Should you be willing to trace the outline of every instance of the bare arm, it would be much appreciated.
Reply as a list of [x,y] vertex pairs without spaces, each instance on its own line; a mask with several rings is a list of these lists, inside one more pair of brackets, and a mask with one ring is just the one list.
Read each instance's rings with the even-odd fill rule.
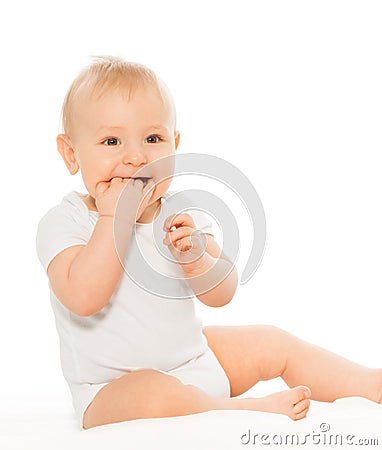
[[236,268],[230,260],[224,255],[216,242],[211,235],[206,235],[207,243],[206,251],[204,257],[204,263],[194,269],[186,269],[185,274],[189,284],[200,301],[208,306],[215,307],[223,306],[229,303],[232,299],[236,291],[238,282],[238,277]]
[[238,280],[237,271],[233,263],[225,256],[216,242],[211,235],[206,234],[202,235],[195,234],[195,225],[189,214],[180,214],[169,217],[164,224],[164,228],[167,233],[165,240],[165,244],[167,244],[171,253],[179,263],[191,288],[200,301],[209,306],[214,307],[219,307],[225,305],[230,302],[233,297],[237,287]]
[[[119,259],[123,259],[126,254],[132,233],[132,225],[126,222],[124,235],[119,239],[118,254],[114,244],[113,221],[112,216],[101,216],[97,222],[92,235],[87,245],[81,247],[66,270],[58,263],[57,277],[66,277],[57,282],[61,285],[60,300],[76,313],[82,316],[91,315],[101,310],[109,301],[117,285],[123,271],[123,267]],[[53,279],[55,274],[51,272]]]
[[[91,237],[86,245],[70,247],[61,252],[53,259],[48,268],[48,274],[51,286],[57,297],[68,309],[80,316],[87,316],[97,313],[108,303],[117,286],[124,269],[120,261],[124,259],[130,242],[135,219],[136,205],[147,190],[140,184],[131,183],[130,187],[132,195],[131,205],[126,214],[115,216],[115,204],[124,185],[112,181],[110,189],[106,188],[101,194],[109,194],[106,202],[99,201],[97,205],[100,215]],[[139,208],[141,212],[147,206],[149,195]]]

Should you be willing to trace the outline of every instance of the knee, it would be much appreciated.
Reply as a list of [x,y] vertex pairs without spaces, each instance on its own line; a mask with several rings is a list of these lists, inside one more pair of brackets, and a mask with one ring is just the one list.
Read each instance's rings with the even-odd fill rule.
[[172,376],[159,371],[148,369],[144,369],[130,373],[130,382],[133,383],[129,388],[133,393],[134,405],[131,405],[135,415],[139,417],[162,417],[166,416],[166,411],[171,407],[172,401],[177,392],[183,385],[180,380]]
[[253,328],[256,333],[267,338],[272,337],[276,337],[285,335],[287,333],[283,330],[273,325],[263,324],[259,325],[253,325]]
[[272,325],[253,325],[256,340],[262,340],[272,344],[277,347],[283,347],[288,348],[294,338],[293,335],[282,329]]
[[84,415],[83,426],[85,429],[104,424],[146,418],[163,417],[171,415],[171,406],[176,395],[183,383],[174,377],[158,371],[150,369],[142,369],[130,373],[119,378],[113,381],[100,390]]
[[146,370],[140,372],[140,386],[142,390],[142,395],[140,395],[138,407],[149,417],[163,417],[167,416],[172,407],[172,405],[178,394],[178,392],[184,388],[184,384],[180,380],[173,376],[154,370]]

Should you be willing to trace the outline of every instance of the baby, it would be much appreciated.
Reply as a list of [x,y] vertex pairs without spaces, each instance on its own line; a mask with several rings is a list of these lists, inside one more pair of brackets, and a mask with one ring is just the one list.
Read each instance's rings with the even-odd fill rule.
[[[68,91],[63,106],[63,133],[57,136],[58,150],[71,174],[81,173],[87,193],[70,192],[40,220],[37,232],[37,253],[49,279],[52,306],[60,339],[62,369],[71,391],[74,407],[82,428],[142,418],[168,417],[221,409],[253,410],[285,414],[295,420],[306,417],[311,399],[330,402],[345,396],[361,396],[381,403],[382,389],[382,370],[363,367],[325,350],[302,341],[286,332],[271,326],[203,326],[194,311],[194,300],[212,307],[224,306],[233,298],[237,285],[237,272],[214,239],[210,222],[200,213],[175,212],[164,219],[159,219],[162,206],[171,195],[168,191],[172,178],[158,175],[170,168],[155,171],[155,163],[172,157],[179,144],[174,105],[167,87],[149,68],[113,57],[100,57],[80,73]],[[144,288],[127,275],[125,267],[140,264],[132,255],[137,242],[151,266],[172,275],[172,289],[180,293],[181,300],[166,297]],[[269,380],[280,376],[291,389],[261,398],[237,398],[261,380]],[[159,253],[151,229],[156,220],[162,221],[164,246],[173,257],[172,262]]]

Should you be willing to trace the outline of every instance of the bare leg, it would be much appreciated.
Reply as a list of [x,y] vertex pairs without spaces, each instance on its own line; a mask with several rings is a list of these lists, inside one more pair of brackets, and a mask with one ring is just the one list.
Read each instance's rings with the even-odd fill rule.
[[217,326],[205,327],[204,331],[210,347],[218,358],[230,381],[232,395],[236,396],[245,392],[259,381],[272,379],[280,376],[291,387],[298,385],[304,385],[310,387],[312,394],[312,399],[322,401],[333,401],[339,398],[351,396],[360,396],[381,403],[382,399],[382,369],[370,369],[359,365],[321,348],[303,341],[284,331],[272,326],[256,325],[258,326]]
[[187,415],[213,410],[255,410],[285,414],[295,420],[305,417],[309,404],[310,391],[305,387],[298,387],[289,391],[282,392],[258,399],[245,399],[219,398],[210,396],[195,386],[185,385],[175,377],[153,370],[137,370],[113,381],[100,390],[93,401],[85,412],[82,425],[86,429],[101,425],[142,418],[167,417]]

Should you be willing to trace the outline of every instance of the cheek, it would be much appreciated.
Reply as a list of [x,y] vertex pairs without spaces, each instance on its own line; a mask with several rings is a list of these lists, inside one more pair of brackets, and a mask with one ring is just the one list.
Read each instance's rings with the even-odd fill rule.
[[167,180],[157,183],[155,188],[154,195],[156,199],[162,197],[165,192],[167,192],[168,189],[171,183],[171,179],[167,179]]
[[108,174],[113,166],[112,161],[111,163],[110,158],[101,158],[87,157],[83,162],[84,169],[86,168],[90,176],[95,177],[99,177]]
[[110,178],[111,164],[106,160],[102,160],[93,158],[87,156],[82,158],[80,167],[83,180],[86,187],[90,195],[94,196],[95,192],[95,188],[98,182],[103,181]]
[[175,155],[172,153],[167,153],[160,156],[156,155],[158,156],[154,160],[149,163],[147,170],[154,179],[155,182],[158,183],[164,182],[168,179],[173,176],[174,172],[175,164]]

